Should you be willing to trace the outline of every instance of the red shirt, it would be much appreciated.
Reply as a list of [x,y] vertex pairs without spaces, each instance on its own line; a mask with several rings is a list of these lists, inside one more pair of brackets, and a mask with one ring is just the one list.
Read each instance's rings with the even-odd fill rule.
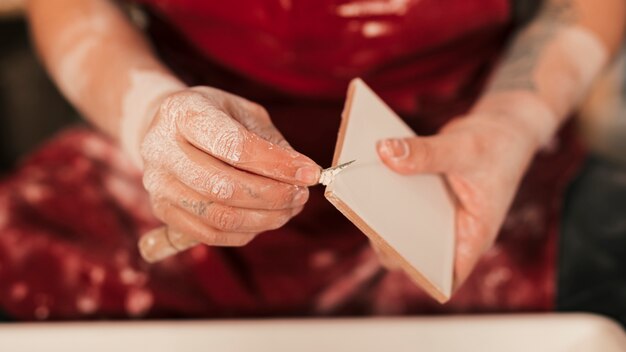
[[[494,248],[487,252],[468,281],[448,304],[441,306],[415,287],[402,273],[388,273],[380,267],[364,236],[323,199],[321,189],[313,188],[306,210],[283,228],[261,235],[247,246],[235,249],[200,247],[156,265],[149,266],[140,259],[135,244],[140,233],[159,224],[147,210],[148,200],[136,175],[129,175],[113,144],[93,132],[77,131],[63,134],[30,158],[18,172],[0,185],[0,212],[10,215],[0,226],[0,302],[4,310],[19,318],[67,318],[113,316],[194,316],[348,314],[393,314],[447,312],[531,311],[551,309],[554,292],[555,248],[561,192],[581,155],[570,133],[562,133],[552,150],[540,153],[526,177]],[[433,133],[449,119],[466,111],[479,93],[511,30],[512,10],[507,0],[241,0],[234,2],[195,0],[141,0],[150,14],[149,32],[161,57],[188,83],[216,86],[258,102],[267,107],[275,123],[294,147],[322,165],[330,164],[347,82],[356,75],[363,78],[420,134]]]

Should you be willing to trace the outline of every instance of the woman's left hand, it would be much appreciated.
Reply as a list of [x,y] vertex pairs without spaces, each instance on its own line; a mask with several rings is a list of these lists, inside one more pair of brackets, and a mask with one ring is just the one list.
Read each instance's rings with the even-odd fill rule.
[[537,143],[520,129],[516,129],[507,117],[484,114],[471,114],[452,121],[445,126],[439,134],[433,136],[383,140],[378,143],[377,150],[382,161],[391,169],[401,174],[438,173],[443,175],[456,200],[456,231],[455,288],[459,287],[469,275],[482,254],[492,245],[501,226],[523,175],[537,148]]

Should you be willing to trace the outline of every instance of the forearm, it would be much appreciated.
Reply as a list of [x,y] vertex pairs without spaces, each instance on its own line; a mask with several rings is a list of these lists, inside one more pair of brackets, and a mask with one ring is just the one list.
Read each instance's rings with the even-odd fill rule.
[[27,11],[35,44],[47,69],[65,96],[87,119],[114,138],[119,140],[130,155],[137,163],[140,137],[146,130],[161,98],[183,86],[155,56],[146,39],[129,21],[123,12],[108,0],[29,0]]
[[504,122],[523,131],[540,146],[548,141],[564,120],[577,106],[585,95],[594,79],[620,44],[624,30],[624,19],[626,11],[626,4],[621,0],[596,1],[592,0],[548,0],[535,20],[517,34],[513,42],[493,76],[485,92],[472,111],[478,115],[487,115],[497,119],[508,119]]

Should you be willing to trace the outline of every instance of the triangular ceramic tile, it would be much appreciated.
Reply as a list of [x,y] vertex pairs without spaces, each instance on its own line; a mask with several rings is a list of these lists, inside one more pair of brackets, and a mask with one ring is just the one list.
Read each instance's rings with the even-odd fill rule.
[[419,175],[405,176],[394,173],[381,162],[376,152],[375,145],[378,140],[390,137],[408,137],[416,135],[361,79],[351,81],[344,110],[333,162],[334,166],[353,160],[357,161],[335,176],[326,189],[325,197],[387,254],[397,260],[405,272],[420,286],[441,303],[447,301],[452,293],[455,235],[454,204],[440,175]]

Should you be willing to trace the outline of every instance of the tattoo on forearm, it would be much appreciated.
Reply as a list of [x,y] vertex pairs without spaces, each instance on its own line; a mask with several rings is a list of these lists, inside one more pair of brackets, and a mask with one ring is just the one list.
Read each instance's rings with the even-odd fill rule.
[[558,30],[575,22],[577,15],[571,0],[561,0],[559,1],[548,1],[535,20],[519,32],[511,46],[503,58],[488,87],[488,91],[526,90],[535,91],[536,87],[533,74],[543,52],[548,45],[555,37]]

